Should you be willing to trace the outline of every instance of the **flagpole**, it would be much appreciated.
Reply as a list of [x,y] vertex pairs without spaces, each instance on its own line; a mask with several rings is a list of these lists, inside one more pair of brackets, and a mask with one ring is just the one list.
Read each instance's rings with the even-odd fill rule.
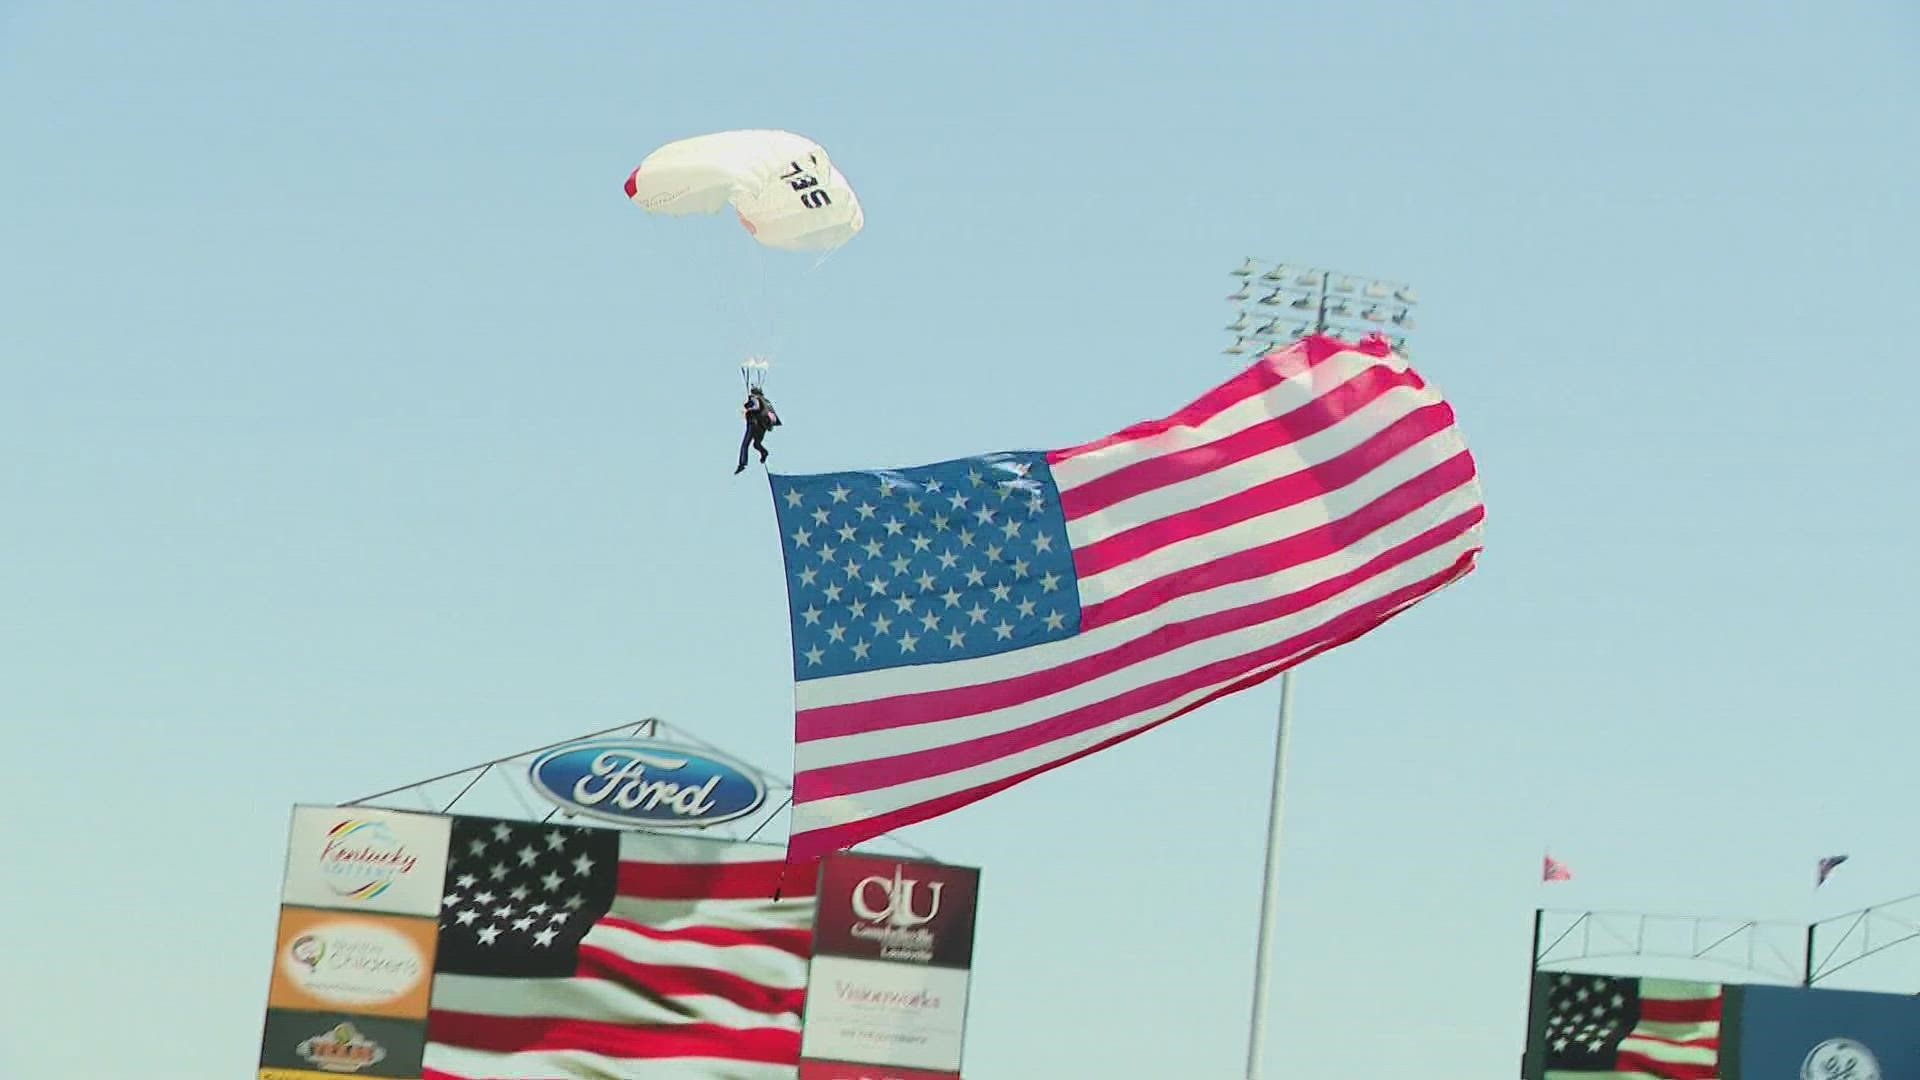
[[1280,702],[1277,718],[1260,920],[1257,945],[1246,1075],[1246,1080],[1260,1080],[1264,1047],[1267,1006],[1269,956],[1275,929],[1278,858],[1283,805],[1283,790],[1288,732],[1292,698],[1292,670],[1281,672]]

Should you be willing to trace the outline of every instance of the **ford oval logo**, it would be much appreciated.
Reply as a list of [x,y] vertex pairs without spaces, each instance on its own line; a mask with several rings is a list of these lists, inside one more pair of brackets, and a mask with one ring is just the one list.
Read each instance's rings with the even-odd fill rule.
[[766,787],[751,769],[713,753],[646,740],[630,739],[597,739],[563,746],[539,755],[528,768],[533,787],[566,810],[610,821],[659,827],[700,827],[733,820],[753,813],[765,801]]

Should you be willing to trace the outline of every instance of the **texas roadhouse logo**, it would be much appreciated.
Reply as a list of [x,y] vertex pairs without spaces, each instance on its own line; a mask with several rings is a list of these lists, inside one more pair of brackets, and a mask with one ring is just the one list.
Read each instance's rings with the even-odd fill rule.
[[384,1060],[387,1052],[383,1046],[365,1037],[350,1022],[343,1022],[327,1032],[310,1037],[297,1045],[296,1052],[319,1070],[329,1072],[353,1073]]

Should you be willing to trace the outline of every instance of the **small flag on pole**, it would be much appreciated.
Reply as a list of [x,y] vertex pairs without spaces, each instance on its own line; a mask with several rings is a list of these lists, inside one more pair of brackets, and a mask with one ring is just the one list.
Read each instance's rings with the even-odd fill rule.
[[1555,859],[1550,855],[1545,855],[1543,859],[1542,882],[1567,881],[1572,879],[1572,874],[1567,865]]
[[1843,854],[1824,857],[1817,862],[1816,888],[1822,886],[1835,868],[1848,860],[1849,856]]

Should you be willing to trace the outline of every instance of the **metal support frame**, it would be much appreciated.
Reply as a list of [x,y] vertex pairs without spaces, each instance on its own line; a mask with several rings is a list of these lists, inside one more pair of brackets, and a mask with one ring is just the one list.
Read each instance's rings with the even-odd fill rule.
[[[1867,959],[1920,939],[1920,892],[1817,921],[1809,927],[1803,985],[1810,986]],[[1838,938],[1822,957],[1816,958],[1815,940],[1822,928],[1845,926]],[[1920,994],[1920,964],[1916,964],[1911,991]]]
[[1591,910],[1536,909],[1535,970],[1557,970],[1557,965],[1626,959],[1660,960],[1719,966],[1775,982],[1798,982],[1806,975],[1800,959],[1809,933],[1806,924],[1785,921]]
[[[1766,982],[1811,987],[1869,958],[1920,941],[1920,892],[1807,923],[1784,920],[1733,919],[1705,916],[1567,909],[1535,909],[1533,971],[1558,970],[1558,965],[1625,959],[1648,959],[1712,965],[1731,969]],[[1912,992],[1920,993],[1920,969],[1917,965],[1911,980]],[[1837,941],[1825,942],[1837,930]]]
[[[1632,958],[1727,966],[1765,983],[1796,984],[1806,989],[1859,962],[1920,939],[1920,893],[1916,893],[1806,924],[1782,920],[1730,919],[1707,916],[1535,908],[1533,917],[1526,1038],[1531,1039],[1539,1000],[1533,989],[1540,971],[1564,970],[1551,965]],[[1822,928],[1844,927],[1839,938],[1821,957],[1816,947]],[[1920,994],[1920,964],[1916,969],[1903,992]],[[1523,1050],[1521,1076],[1526,1076],[1527,1052]]]
[[[338,804],[342,806],[371,806],[402,797],[420,805],[385,806],[389,809],[422,809],[435,814],[451,814],[471,799],[479,799],[481,782],[490,776],[498,780],[486,794],[511,796],[510,810],[494,807],[471,811],[509,819],[549,822],[557,815],[575,816],[538,795],[522,769],[505,769],[501,766],[522,765],[546,751],[593,738],[620,735],[679,743],[735,757],[690,731],[656,717],[647,717],[487,760]],[[762,808],[743,818],[717,825],[677,829],[650,828],[594,821],[593,826],[635,831],[700,835],[751,843],[793,803],[792,779],[749,762],[740,761],[760,776],[767,789],[767,798]],[[934,863],[942,860],[918,845],[889,833],[871,840],[895,846]],[[465,777],[465,782],[449,797],[434,797],[432,787]]]
[[638,738],[643,731],[647,737],[656,737],[658,722],[656,718],[647,718],[635,725],[623,724],[522,751],[465,767],[380,792],[339,803],[342,807],[371,804],[375,800],[425,788],[425,786],[472,772],[474,776],[454,797],[435,812],[451,813],[455,805],[470,792],[475,784],[496,766],[534,755],[575,742],[622,732]]

